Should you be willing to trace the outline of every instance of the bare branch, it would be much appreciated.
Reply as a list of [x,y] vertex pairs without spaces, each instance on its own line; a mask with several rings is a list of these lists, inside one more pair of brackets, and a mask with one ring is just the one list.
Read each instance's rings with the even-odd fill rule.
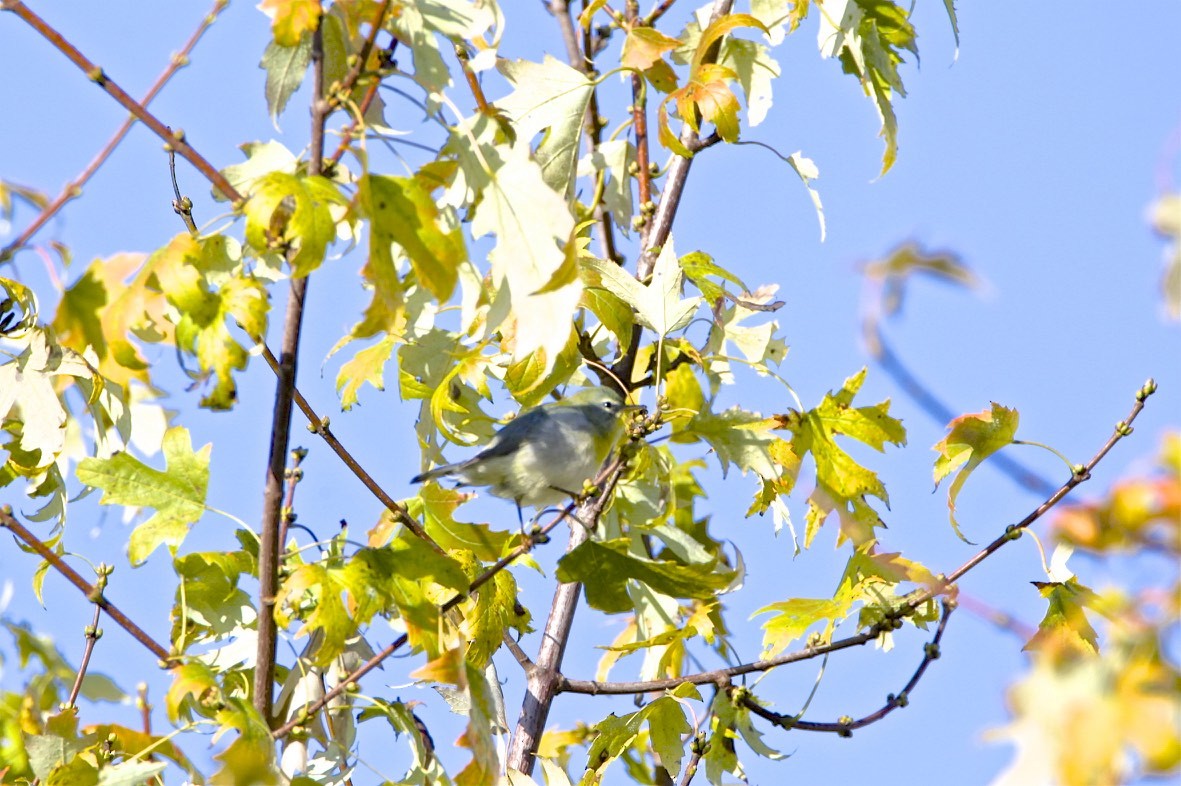
[[[84,628],[84,634],[86,641],[82,658],[71,690],[66,702],[67,707],[76,707],[76,703],[95,645],[100,634],[99,623],[102,608],[96,604],[91,625]],[[100,583],[105,583],[107,575],[100,575]]]
[[853,730],[867,726],[882,719],[896,709],[908,706],[909,697],[932,661],[940,656],[940,644],[946,628],[949,617],[955,606],[953,601],[944,598],[942,615],[934,637],[924,648],[924,655],[912,676],[899,694],[890,694],[885,703],[880,709],[859,719],[843,719],[833,722],[817,722],[798,720],[796,716],[779,714],[765,709],[748,696],[742,698],[742,703],[755,714],[785,729],[836,733],[841,736],[850,736]]
[[[0,251],[0,263],[4,262],[25,246],[40,229],[70,201],[82,194],[82,188],[97,171],[122,141],[136,121],[136,117],[132,114],[125,121],[99,152],[74,179],[65,185],[57,197],[49,203],[25,230]],[[177,71],[189,63],[189,56],[199,40],[216,19],[221,10],[228,4],[228,0],[215,0],[212,10],[205,15],[182,49],[172,57],[169,64],[157,78],[139,104],[146,108]]]
[[141,103],[137,102],[103,72],[102,68],[93,63],[49,25],[19,0],[0,0],[0,8],[13,12],[52,44],[77,66],[93,81],[189,162],[220,191],[231,201],[241,201],[243,197],[218,170],[185,141],[183,130],[173,131],[148,111]]
[[159,659],[166,664],[176,659],[166,648],[156,642],[118,608],[104,597],[100,587],[89,584],[58,555],[13,517],[11,506],[0,506],[0,527],[7,528],[24,543],[35,551],[57,571],[76,587],[93,603],[100,608],[135,639]]

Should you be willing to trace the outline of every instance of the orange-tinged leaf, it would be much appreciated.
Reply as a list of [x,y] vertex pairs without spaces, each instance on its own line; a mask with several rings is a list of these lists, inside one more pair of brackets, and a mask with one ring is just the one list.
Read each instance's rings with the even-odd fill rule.
[[663,60],[663,53],[676,49],[682,44],[679,40],[668,36],[651,27],[637,27],[628,31],[622,50],[621,63],[623,67],[645,71]]
[[320,0],[262,0],[257,8],[272,19],[272,29],[275,41],[282,46],[291,47],[295,46],[304,34],[313,32],[318,24],[322,11]]
[[955,516],[956,500],[968,476],[988,457],[1013,442],[1019,419],[1019,412],[994,403],[989,410],[960,416],[950,422],[948,435],[932,447],[940,454],[934,465],[934,477],[936,484],[953,472],[963,467],[948,489],[948,502],[950,521],[957,535],[966,542]]
[[704,58],[713,44],[726,34],[740,27],[754,27],[766,34],[770,34],[765,25],[755,17],[748,14],[729,14],[718,19],[707,27],[702,33],[692,63],[692,70],[695,75],[701,66]]
[[432,682],[460,686],[466,684],[466,672],[463,653],[461,649],[456,648],[445,651],[438,657],[411,673],[410,678],[425,682]]

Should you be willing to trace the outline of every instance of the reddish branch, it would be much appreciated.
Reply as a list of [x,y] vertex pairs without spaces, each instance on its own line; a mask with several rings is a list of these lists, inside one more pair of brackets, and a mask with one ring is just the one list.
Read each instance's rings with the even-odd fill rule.
[[836,733],[841,736],[851,736],[852,731],[869,725],[882,719],[895,710],[908,705],[910,695],[925,673],[930,663],[940,657],[940,643],[946,629],[949,616],[955,607],[952,601],[944,598],[942,615],[934,637],[924,648],[924,655],[915,671],[899,694],[890,694],[885,703],[880,709],[859,719],[843,719],[833,722],[819,722],[798,720],[795,716],[779,714],[765,709],[747,695],[742,698],[742,704],[755,714],[785,729]]
[[[99,622],[102,608],[96,604],[91,625],[84,629],[84,634],[86,641],[82,658],[74,683],[66,703],[70,707],[75,707],[76,703],[96,642],[100,635]],[[100,583],[105,584],[106,574],[100,574]]]
[[121,88],[103,72],[102,68],[92,62],[24,4],[18,0],[0,0],[0,8],[14,13],[51,43],[115,100],[195,167],[220,191],[229,199],[236,202],[243,198],[216,168],[185,141],[183,131],[172,131]]
[[0,508],[0,526],[9,530],[20,540],[35,551],[57,571],[76,587],[93,603],[105,612],[137,641],[162,661],[170,661],[173,657],[166,648],[156,642],[118,608],[107,600],[99,587],[89,584],[58,555],[13,517],[11,508],[4,506]]
[[[79,196],[84,186],[122,141],[137,120],[133,114],[120,127],[102,149],[72,181],[66,184],[58,196],[50,202],[22,233],[0,251],[0,262],[5,261],[28,243],[30,239],[62,209],[66,203]],[[215,0],[212,10],[207,14],[181,50],[173,56],[168,66],[157,78],[140,103],[143,108],[147,106],[180,68],[188,64],[190,54],[199,40],[216,19],[221,10],[228,4],[228,0]]]

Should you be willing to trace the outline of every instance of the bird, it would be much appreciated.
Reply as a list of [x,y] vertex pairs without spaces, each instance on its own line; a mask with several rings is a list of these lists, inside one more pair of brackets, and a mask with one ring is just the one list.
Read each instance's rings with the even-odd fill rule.
[[603,386],[582,389],[560,400],[546,403],[528,409],[497,431],[488,445],[477,454],[463,461],[440,466],[415,476],[410,482],[419,483],[446,476],[458,477],[460,485],[486,486],[492,495],[516,501],[519,516],[522,506],[542,508],[581,494],[586,481],[594,477],[626,431],[624,416],[628,411],[644,408],[627,404],[616,390]]

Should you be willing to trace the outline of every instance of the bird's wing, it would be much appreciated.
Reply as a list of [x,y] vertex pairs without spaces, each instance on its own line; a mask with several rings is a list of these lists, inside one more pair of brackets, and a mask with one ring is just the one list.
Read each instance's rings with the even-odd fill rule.
[[478,460],[507,456],[514,452],[525,438],[536,438],[549,426],[550,416],[546,409],[539,407],[530,410],[520,415],[500,429],[486,448],[481,451],[466,463]]

